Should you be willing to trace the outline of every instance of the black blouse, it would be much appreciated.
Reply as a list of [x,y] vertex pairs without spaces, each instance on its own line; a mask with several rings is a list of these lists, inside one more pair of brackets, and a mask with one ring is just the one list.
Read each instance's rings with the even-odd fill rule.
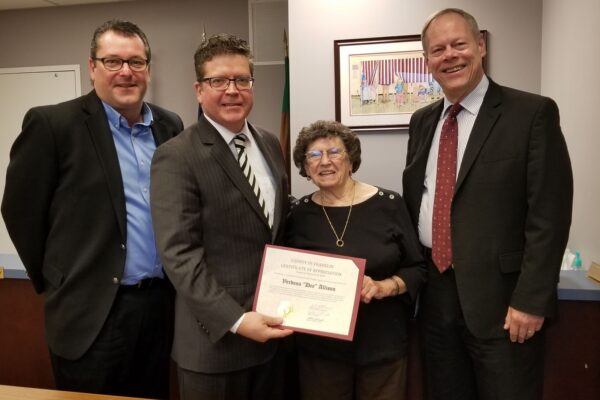
[[[407,326],[411,304],[416,298],[419,289],[425,280],[426,272],[422,252],[403,199],[398,193],[380,188],[377,193],[366,201],[353,205],[347,229],[343,239],[345,243],[344,247],[336,247],[336,238],[324,214],[322,207],[314,202],[309,195],[293,202],[286,229],[286,246],[367,259],[365,274],[376,280],[382,280],[396,274],[407,284],[407,293],[379,300],[373,299],[370,304],[360,303],[353,342],[313,335],[296,333],[296,340],[300,351],[308,351],[327,358],[348,362],[358,366],[393,360],[406,356],[407,346]],[[348,215],[349,207],[325,207],[327,213],[338,235],[342,233]]]

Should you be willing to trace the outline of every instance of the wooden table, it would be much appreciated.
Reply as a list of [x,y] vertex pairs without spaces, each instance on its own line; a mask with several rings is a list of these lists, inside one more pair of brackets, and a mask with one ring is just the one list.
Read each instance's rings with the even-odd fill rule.
[[[13,386],[0,385],[0,400],[112,400],[117,400],[135,399],[130,397],[126,397],[83,393],[62,391],[30,388]],[[135,398],[136,400],[140,400],[139,398]]]

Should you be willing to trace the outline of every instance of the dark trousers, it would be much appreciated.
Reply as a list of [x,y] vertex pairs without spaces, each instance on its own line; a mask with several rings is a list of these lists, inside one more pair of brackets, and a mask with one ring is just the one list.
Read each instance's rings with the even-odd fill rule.
[[122,286],[119,290],[109,315],[100,333],[88,351],[78,360],[68,360],[50,352],[56,387],[62,390],[148,398],[167,399],[169,395],[169,379],[170,353],[173,335],[174,291],[169,283],[160,279],[155,279],[145,287],[129,286]]
[[407,399],[406,385],[407,357],[396,360],[368,366],[356,366],[349,363],[325,358],[299,350],[299,371],[301,400],[319,400],[323,399],[342,400],[403,400]]
[[180,400],[280,400],[285,398],[283,384],[285,363],[282,351],[279,349],[275,356],[267,363],[238,371],[210,374],[187,370],[178,366],[178,376]]
[[[441,275],[429,259],[428,266],[428,284],[421,294],[420,305],[420,315],[421,341],[424,357],[426,399],[434,400],[541,400],[543,387],[543,363],[544,329],[522,344],[512,343],[506,335],[488,339],[478,338],[471,334],[465,323],[460,305],[454,272],[451,268]],[[485,305],[481,304],[481,310],[485,313]]]

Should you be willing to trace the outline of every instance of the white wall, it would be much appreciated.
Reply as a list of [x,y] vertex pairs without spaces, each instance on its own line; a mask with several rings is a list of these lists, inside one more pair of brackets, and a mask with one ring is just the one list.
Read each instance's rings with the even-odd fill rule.
[[[561,111],[561,121],[572,159],[575,178],[575,198],[570,248],[581,251],[585,267],[593,260],[600,261],[600,133],[597,127],[599,78],[598,69],[600,54],[600,0],[574,0],[567,2],[560,0],[458,0],[451,2],[439,0],[289,0],[291,119],[292,145],[302,127],[318,119],[335,119],[333,40],[401,35],[419,34],[424,21],[433,12],[444,7],[460,7],[473,14],[482,28],[488,30],[488,73],[496,82],[552,97],[557,101]],[[356,178],[381,186],[400,191],[407,141],[405,129],[385,132],[360,133],[363,147],[363,162]],[[294,195],[301,195],[314,190],[314,186],[301,178],[292,165],[292,190]]]
[[[176,112],[181,116],[186,127],[197,119],[197,102],[193,90],[194,74],[193,55],[202,38],[204,28],[209,36],[223,31],[248,39],[248,0],[145,0],[124,2],[0,11],[0,68],[77,64],[81,66],[82,94],[92,89],[88,78],[87,63],[90,43],[94,29],[106,20],[113,18],[128,19],[136,23],[146,32],[152,48],[152,81],[146,99]],[[252,122],[275,132],[279,131],[281,103],[283,90],[284,70],[282,65],[256,67],[255,105],[251,118]],[[282,46],[281,33],[272,39],[275,44]]]
[[[488,42],[489,48],[488,71],[493,79],[500,83],[539,93],[540,89],[540,65],[542,0],[523,1],[519,0],[457,0],[450,3],[440,0],[289,0],[290,56],[290,79],[292,148],[300,128],[318,119],[335,119],[333,41],[337,39],[348,39],[419,34],[426,18],[436,10],[450,6],[464,8],[475,16],[481,28],[489,31]],[[407,140],[406,130],[361,133],[361,138],[363,162],[356,176],[361,180],[401,192],[401,174],[404,168]],[[314,186],[298,175],[296,168],[292,165],[292,191],[294,195],[301,195],[314,190]]]
[[573,217],[569,246],[572,251],[581,250],[583,266],[588,267],[592,260],[600,263],[600,131],[598,127],[600,78],[598,71],[600,63],[600,0],[572,0],[568,2],[560,0],[544,0],[543,4],[541,89],[542,93],[555,99],[560,107],[562,128],[568,144],[574,175],[575,185]]

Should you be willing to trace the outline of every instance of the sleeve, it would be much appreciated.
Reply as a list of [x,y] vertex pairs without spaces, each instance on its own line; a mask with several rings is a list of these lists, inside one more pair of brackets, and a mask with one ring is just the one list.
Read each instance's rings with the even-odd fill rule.
[[561,262],[568,238],[571,221],[573,190],[573,181],[571,165],[565,140],[560,127],[558,106],[550,98],[544,98],[533,119],[529,143],[527,169],[527,210],[525,228],[525,250],[520,275],[511,299],[511,306],[518,310],[537,315],[551,316],[554,312],[556,287],[558,282]]
[[417,297],[421,287],[426,282],[426,268],[421,245],[419,242],[411,221],[405,202],[400,195],[396,194],[399,200],[395,202],[396,207],[394,220],[399,232],[396,239],[402,256],[399,263],[399,267],[395,275],[399,276],[405,283],[407,287],[408,300],[413,303]]
[[42,270],[44,258],[46,240],[49,232],[50,209],[58,179],[58,163],[52,128],[41,108],[33,108],[25,115],[22,127],[22,131],[12,146],[10,153],[10,160],[7,171],[5,189],[2,201],[2,213],[8,233],[25,267],[36,292],[40,293],[45,290]]
[[206,328],[210,342],[217,342],[228,332],[245,311],[219,283],[208,267],[205,251],[202,223],[203,208],[201,195],[190,166],[172,140],[157,148],[153,158],[151,173],[151,206],[153,222],[158,249],[167,275],[199,324]]

